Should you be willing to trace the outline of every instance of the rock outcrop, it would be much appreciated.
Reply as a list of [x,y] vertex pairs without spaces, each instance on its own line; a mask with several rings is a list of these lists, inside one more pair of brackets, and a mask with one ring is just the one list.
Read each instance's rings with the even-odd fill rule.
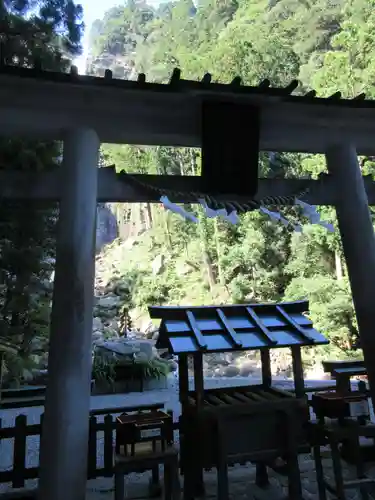
[[98,204],[97,211],[97,218],[96,241],[96,249],[98,253],[106,244],[112,243],[116,239],[118,235],[118,231],[117,222],[116,218],[109,207],[105,204]]

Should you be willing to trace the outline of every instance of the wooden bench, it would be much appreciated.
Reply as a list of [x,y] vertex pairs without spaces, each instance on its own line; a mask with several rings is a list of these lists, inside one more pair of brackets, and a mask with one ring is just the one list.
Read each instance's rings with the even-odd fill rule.
[[[369,443],[363,444],[362,437],[367,440],[371,440],[372,451],[370,461],[373,461],[374,455],[373,451],[374,447],[373,441],[375,437],[375,427],[373,424],[361,425],[356,422],[348,420],[343,425],[331,419],[328,423],[312,422],[309,425],[311,442],[313,450],[318,487],[319,500],[327,500],[327,491],[332,495],[339,500],[345,500],[348,498],[346,494],[346,489],[358,489],[361,500],[369,500],[368,487],[374,488],[375,484],[375,479],[367,476],[365,470],[365,464],[369,461],[364,452]],[[324,475],[321,452],[321,448],[328,445],[330,449],[333,468],[333,477],[334,483],[328,482]],[[353,480],[346,480],[343,474],[341,458],[355,466],[356,476]],[[349,452],[347,457],[343,457],[344,443]]]
[[125,500],[125,475],[135,472],[146,470],[153,470],[161,464],[164,469],[164,500],[180,500],[179,467],[178,450],[173,445],[164,450],[157,450],[149,455],[141,456],[125,456],[117,454],[115,456],[114,474],[115,480],[115,500]]
[[341,392],[343,393],[347,392],[351,392],[351,384],[350,379],[355,376],[363,376],[367,375],[367,369],[363,366],[355,366],[353,367],[337,368],[332,371],[332,375],[336,380],[336,386],[337,392]]
[[[173,437],[174,429],[172,412],[164,413],[156,410],[149,412],[140,411],[135,414],[131,414],[127,411],[116,420],[116,440],[114,453],[114,462],[115,500],[125,500],[125,475],[136,472],[152,471],[152,477],[151,488],[159,492],[159,466],[162,465],[164,469],[164,500],[179,500],[180,496],[179,469],[179,451],[173,444]],[[146,445],[146,449],[136,451],[137,447]]]
[[322,361],[323,368],[326,373],[330,373],[332,379],[336,379],[336,388],[338,392],[351,392],[351,386],[350,381],[351,377],[358,376],[363,376],[367,375],[367,370],[363,360],[358,360],[354,361]]

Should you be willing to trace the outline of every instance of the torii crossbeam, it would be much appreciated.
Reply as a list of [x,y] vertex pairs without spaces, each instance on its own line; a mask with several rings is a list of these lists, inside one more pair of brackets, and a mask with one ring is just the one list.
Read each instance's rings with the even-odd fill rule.
[[[44,500],[81,500],[85,497],[87,465],[87,442],[90,399],[92,308],[93,302],[96,202],[110,185],[115,186],[117,199],[126,199],[119,180],[107,180],[97,167],[100,144],[106,142],[147,145],[190,146],[198,147],[202,144],[201,117],[202,100],[210,98],[245,104],[257,108],[260,122],[259,149],[266,151],[321,153],[326,155],[329,177],[324,189],[332,191],[325,201],[323,194],[319,201],[335,203],[372,396],[375,402],[375,306],[375,239],[365,186],[356,155],[375,155],[375,102],[367,100],[362,95],[352,100],[343,100],[338,93],[327,99],[316,98],[314,92],[304,96],[291,94],[296,88],[296,81],[281,89],[271,88],[267,80],[257,87],[245,87],[238,78],[228,85],[212,83],[208,74],[199,82],[181,80],[179,73],[175,71],[169,85],[146,83],[144,74],[135,82],[115,80],[107,70],[105,78],[80,77],[74,67],[69,75],[14,67],[0,67],[0,135],[64,141],[64,157],[58,186],[53,178],[29,185],[31,193],[45,197],[47,184],[51,181],[51,197],[59,197],[60,213],[49,353],[49,372],[41,450],[40,477],[40,497]],[[16,193],[16,187],[9,185],[1,187],[0,194]],[[139,195],[127,193],[135,201]],[[372,183],[368,196],[373,196]]]

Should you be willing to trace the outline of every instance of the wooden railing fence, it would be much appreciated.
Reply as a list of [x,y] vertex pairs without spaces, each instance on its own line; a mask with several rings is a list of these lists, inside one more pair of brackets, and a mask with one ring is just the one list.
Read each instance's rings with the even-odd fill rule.
[[[88,479],[93,479],[99,477],[111,477],[113,474],[113,446],[116,426],[115,415],[125,412],[137,411],[141,409],[144,411],[156,409],[161,409],[165,406],[161,403],[149,405],[141,405],[134,407],[118,407],[95,410],[91,410],[90,415],[88,449]],[[0,483],[11,483],[13,488],[23,488],[27,479],[34,479],[38,477],[39,466],[27,467],[27,457],[28,451],[27,436],[40,436],[42,428],[43,414],[41,415],[40,422],[36,424],[29,424],[27,421],[27,415],[22,414],[15,417],[15,425],[11,427],[3,427],[0,418],[0,455],[2,455],[2,448],[3,440],[8,439],[13,439],[13,460],[11,469],[0,471]],[[102,431],[104,434],[104,439],[103,460],[99,464],[98,455],[98,433]],[[104,421],[98,421],[98,417],[104,415]]]
[[[113,473],[113,446],[116,426],[115,415],[125,412],[143,410],[162,409],[165,404],[158,403],[149,405],[140,405],[133,407],[114,407],[91,411],[89,419],[88,458],[88,480],[100,477],[111,477]],[[41,436],[43,414],[41,415],[40,422],[36,424],[28,424],[27,415],[21,414],[16,417],[14,427],[3,427],[0,417],[0,455],[3,454],[2,446],[5,439],[13,439],[13,456],[12,467],[8,470],[0,470],[0,483],[11,483],[13,488],[24,488],[26,480],[38,478],[39,466],[27,467],[28,447],[27,440],[28,436]],[[9,402],[2,402],[0,409],[13,409],[21,407],[38,406],[44,405],[44,397],[40,400],[41,394],[32,394],[32,398],[23,399],[15,401],[13,394],[9,394]],[[335,385],[325,387],[319,386],[306,388],[305,393],[307,394],[322,390],[335,390]],[[98,436],[99,432],[103,432],[104,438],[102,459],[99,461]],[[177,431],[179,426],[176,421],[174,427]]]

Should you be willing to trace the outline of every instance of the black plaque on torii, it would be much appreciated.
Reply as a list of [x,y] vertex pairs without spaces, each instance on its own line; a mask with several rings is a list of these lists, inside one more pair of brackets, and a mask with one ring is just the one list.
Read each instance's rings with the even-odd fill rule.
[[229,102],[213,100],[204,100],[202,104],[201,126],[202,142],[202,190],[207,193],[222,194],[234,194],[252,197],[256,195],[258,187],[258,174],[260,127],[260,113],[258,107],[238,102]]

